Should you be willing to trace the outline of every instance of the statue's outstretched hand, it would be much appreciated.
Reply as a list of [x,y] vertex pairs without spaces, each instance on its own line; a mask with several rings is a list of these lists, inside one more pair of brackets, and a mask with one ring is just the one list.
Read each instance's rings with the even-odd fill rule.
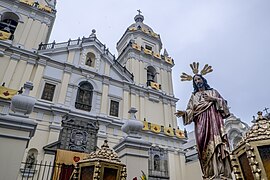
[[178,110],[176,111],[178,112],[174,113],[177,117],[181,117],[187,112]]

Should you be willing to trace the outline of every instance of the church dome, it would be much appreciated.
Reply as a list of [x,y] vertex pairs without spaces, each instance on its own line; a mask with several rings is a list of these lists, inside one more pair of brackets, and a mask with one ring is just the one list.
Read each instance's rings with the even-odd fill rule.
[[154,32],[152,28],[147,25],[143,23],[144,19],[144,16],[140,14],[138,14],[134,17],[135,23],[132,24],[127,28],[130,29],[134,28],[139,29],[144,29],[149,31],[150,32]]
[[147,34],[156,38],[160,39],[159,35],[155,33],[151,27],[143,23],[144,19],[144,16],[140,14],[141,12],[139,11],[139,14],[138,14],[134,17],[135,23],[131,24],[128,28],[128,31],[141,31]]

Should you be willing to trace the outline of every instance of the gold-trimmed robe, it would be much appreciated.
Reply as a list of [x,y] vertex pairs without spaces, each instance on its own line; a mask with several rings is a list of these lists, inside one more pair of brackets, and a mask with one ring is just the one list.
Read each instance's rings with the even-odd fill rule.
[[[226,135],[224,131],[224,123],[223,118],[228,117],[230,113],[226,102],[215,89],[209,89],[211,90],[200,91],[192,94],[192,95],[187,106],[186,112],[183,117],[184,125],[191,124],[189,123],[194,122],[195,126],[195,134],[197,146],[199,161],[200,159],[201,168],[205,178],[209,178],[220,177],[220,175],[230,178],[231,174],[229,159],[229,148],[227,139]],[[206,101],[204,98],[204,93],[217,99],[214,101]]]

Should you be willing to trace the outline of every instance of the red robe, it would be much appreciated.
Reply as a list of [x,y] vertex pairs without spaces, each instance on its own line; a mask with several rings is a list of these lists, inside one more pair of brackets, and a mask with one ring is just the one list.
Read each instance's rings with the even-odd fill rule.
[[[229,147],[226,135],[224,131],[224,123],[223,118],[224,118],[230,115],[226,102],[215,89],[210,90],[206,90],[202,92],[198,92],[192,95],[189,101],[185,115],[183,116],[184,124],[187,125],[194,121],[195,127],[195,134],[197,145],[198,155],[199,161],[200,159],[201,168],[205,178],[210,178],[219,177],[221,176],[231,178],[231,174],[229,158]],[[206,101],[203,97],[203,93],[216,98],[216,101]]]

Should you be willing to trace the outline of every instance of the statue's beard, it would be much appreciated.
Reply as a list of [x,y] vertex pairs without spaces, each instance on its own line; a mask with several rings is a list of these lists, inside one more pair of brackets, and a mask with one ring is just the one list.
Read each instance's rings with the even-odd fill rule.
[[204,87],[204,83],[198,83],[197,86],[199,88],[203,88]]

